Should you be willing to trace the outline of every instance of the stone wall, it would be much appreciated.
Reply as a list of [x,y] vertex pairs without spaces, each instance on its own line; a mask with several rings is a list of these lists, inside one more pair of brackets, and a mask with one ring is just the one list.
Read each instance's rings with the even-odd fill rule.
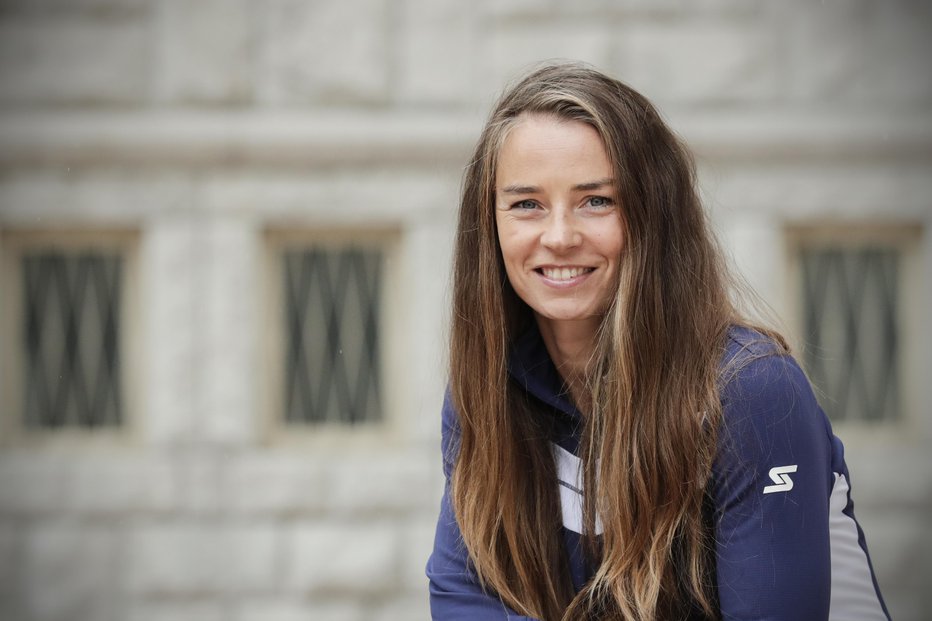
[[[677,0],[582,1],[203,0],[0,0],[0,230],[130,230],[136,233],[131,417],[128,433],[118,438],[2,438],[0,449],[0,617],[25,620],[355,620],[428,618],[423,564],[430,550],[441,480],[438,445],[450,247],[460,173],[487,109],[503,85],[531,63],[556,56],[586,60],[634,85],[656,102],[698,153],[703,191],[727,247],[749,279],[779,313],[791,312],[784,233],[786,225],[809,222],[900,222],[922,227],[914,312],[925,318],[932,310],[932,75],[926,67],[932,48],[932,11],[925,2]],[[269,411],[266,347],[268,231],[291,229],[394,230],[398,259],[390,367],[397,369],[387,424],[375,431],[282,434]],[[932,606],[932,540],[925,525],[932,502],[932,394],[922,371],[932,365],[932,333],[920,320],[912,382],[914,401],[905,423],[882,430],[838,429],[848,446],[856,499],[891,612],[899,619],[921,619]]]

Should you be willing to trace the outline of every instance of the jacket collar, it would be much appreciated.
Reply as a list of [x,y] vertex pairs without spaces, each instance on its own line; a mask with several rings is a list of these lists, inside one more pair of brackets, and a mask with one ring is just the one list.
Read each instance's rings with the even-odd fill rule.
[[508,366],[509,374],[526,392],[570,417],[579,420],[581,415],[568,396],[568,392],[562,379],[550,358],[537,326],[534,324],[516,340],[509,355]]

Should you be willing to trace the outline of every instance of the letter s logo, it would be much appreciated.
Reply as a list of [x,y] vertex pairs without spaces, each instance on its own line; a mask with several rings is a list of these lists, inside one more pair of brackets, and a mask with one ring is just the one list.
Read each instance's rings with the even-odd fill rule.
[[793,481],[787,474],[797,472],[797,465],[789,465],[771,468],[769,472],[770,479],[776,484],[766,486],[763,490],[763,494],[767,494],[777,492],[785,492],[793,489]]

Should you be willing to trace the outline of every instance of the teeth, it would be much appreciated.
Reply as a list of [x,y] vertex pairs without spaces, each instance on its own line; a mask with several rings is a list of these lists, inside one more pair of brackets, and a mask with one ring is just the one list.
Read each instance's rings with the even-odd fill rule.
[[590,268],[576,267],[557,267],[555,268],[542,268],[543,274],[548,278],[554,280],[569,280],[590,271]]

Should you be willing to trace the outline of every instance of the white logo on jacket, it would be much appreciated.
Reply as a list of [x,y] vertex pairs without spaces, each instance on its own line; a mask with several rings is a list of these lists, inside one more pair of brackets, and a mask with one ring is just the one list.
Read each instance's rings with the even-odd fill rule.
[[790,491],[793,487],[793,482],[787,473],[796,473],[798,465],[788,465],[771,468],[769,472],[769,477],[775,484],[764,487],[763,494],[767,494],[777,492],[783,492]]

